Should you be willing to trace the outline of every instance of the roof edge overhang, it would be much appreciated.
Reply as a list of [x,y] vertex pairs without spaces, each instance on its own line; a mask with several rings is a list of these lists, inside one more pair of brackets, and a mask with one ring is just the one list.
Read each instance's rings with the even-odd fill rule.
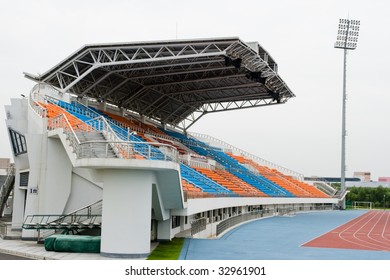
[[90,49],[102,49],[124,47],[135,47],[159,45],[178,44],[189,44],[193,42],[200,43],[209,43],[215,41],[231,41],[240,40],[240,37],[221,37],[219,38],[214,38],[192,39],[185,39],[165,40],[145,41],[127,42],[105,43],[92,43],[84,45],[66,58],[42,74],[36,75],[25,72],[24,71],[24,75],[28,78],[34,80],[38,82],[43,80],[49,75],[76,58],[81,54]]
[[[279,104],[283,104],[290,98],[295,96],[278,74],[278,65],[266,50],[257,42],[246,43],[238,37],[223,37],[221,38],[151,41],[123,43],[87,44],[41,75],[36,75],[24,73],[25,77],[40,83],[46,83],[56,88],[63,93],[71,93],[81,97],[97,98],[104,96],[108,103],[136,112],[158,122],[186,130],[207,113]],[[172,67],[180,62],[184,73],[188,69],[194,72],[192,67],[184,66],[201,62],[202,66],[198,69],[212,72],[215,68],[206,68],[213,63],[219,63],[219,68],[229,69],[229,76],[225,73],[221,76],[218,86],[198,89],[187,87],[187,90],[172,92],[173,87],[187,82],[180,81],[158,82],[154,85],[148,80],[148,84],[142,84],[142,80],[131,80],[132,71],[149,67],[153,70],[158,69]],[[144,102],[149,109],[143,111],[140,104],[132,108],[126,108],[115,102],[121,99],[111,94],[127,83],[128,79],[133,85],[152,89],[154,97],[150,94],[150,98],[162,98],[157,96],[159,90],[174,102],[182,111],[171,108],[172,112],[164,112],[165,108],[152,107]],[[180,99],[189,94],[200,98],[186,102]],[[214,77],[202,80],[202,87],[215,81]],[[143,59],[131,57],[138,52],[143,52]],[[137,100],[132,97],[126,98],[126,105]],[[226,76],[233,77],[237,80],[237,84],[227,80]],[[169,84],[170,89],[166,91],[159,89],[165,84]],[[245,80],[246,73],[255,74],[255,79],[251,77]],[[137,87],[132,89],[128,86],[125,90],[138,91]],[[166,73],[166,75],[179,75],[175,73]],[[101,94],[103,88],[107,89],[105,93]],[[204,98],[205,94],[214,96]],[[170,117],[161,117],[164,113]],[[88,55],[89,61],[83,60]],[[118,79],[109,80],[114,76]],[[117,61],[117,54],[121,56]],[[259,89],[256,93],[256,84]],[[240,68],[235,73],[235,68]],[[188,83],[195,81],[190,79]],[[143,74],[146,81],[147,76]]]

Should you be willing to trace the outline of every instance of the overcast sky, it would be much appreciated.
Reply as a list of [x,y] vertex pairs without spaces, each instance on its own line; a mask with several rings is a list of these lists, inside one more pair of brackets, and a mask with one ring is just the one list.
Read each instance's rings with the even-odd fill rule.
[[361,21],[360,35],[357,49],[348,53],[347,94],[347,176],[352,176],[354,171],[370,171],[374,180],[381,176],[390,176],[389,162],[390,158],[390,98],[389,73],[390,57],[389,16],[390,4],[389,0],[320,0],[275,0],[271,1],[253,0],[222,0],[170,1],[80,0],[54,1],[2,0],[0,11],[0,91],[0,115],[3,120],[0,124],[0,157],[12,157],[10,147],[6,133],[4,105],[10,104],[10,98],[19,98],[22,93],[27,95],[35,83],[23,77],[22,72],[43,73],[85,44],[97,43],[206,38],[236,36],[247,42],[256,41],[272,55],[279,67],[279,74],[296,96],[283,105],[210,114],[191,127],[191,131],[208,134],[258,156],[308,176],[340,176],[343,51],[333,47],[336,40],[339,18],[357,19]]

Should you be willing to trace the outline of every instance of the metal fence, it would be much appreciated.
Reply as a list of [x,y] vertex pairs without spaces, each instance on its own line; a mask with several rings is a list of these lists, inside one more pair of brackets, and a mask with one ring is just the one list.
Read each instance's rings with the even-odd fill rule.
[[192,236],[206,229],[207,219],[205,218],[201,218],[197,220],[196,220],[191,223],[191,234]]
[[247,221],[256,219],[261,218],[265,216],[268,216],[273,215],[273,212],[264,211],[260,210],[261,211],[254,211],[249,213],[243,214],[229,218],[219,223],[216,228],[216,235],[218,236],[225,231],[230,228],[234,226]]
[[101,224],[101,215],[81,214],[73,214],[71,215],[28,215],[25,220],[22,227],[25,229],[49,229],[82,228],[100,228]]
[[[155,142],[152,143],[148,142],[124,141],[117,136],[105,119],[101,117],[88,121],[88,123],[82,123],[73,128],[70,124],[69,121],[64,114],[48,120],[48,130],[62,129],[68,140],[70,145],[78,158],[91,158],[97,151],[102,158],[111,157],[110,150],[113,150],[118,157],[128,159],[134,158],[169,161],[179,162],[178,152],[176,148],[167,144]],[[92,132],[94,131],[100,131],[106,140],[90,141],[80,142],[75,132]]]

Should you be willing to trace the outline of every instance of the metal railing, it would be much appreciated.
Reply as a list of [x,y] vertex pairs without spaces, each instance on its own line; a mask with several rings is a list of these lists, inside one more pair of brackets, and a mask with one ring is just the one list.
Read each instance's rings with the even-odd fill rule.
[[[106,140],[110,143],[109,145],[111,146],[115,153],[119,157],[126,158],[130,158],[129,155],[129,151],[128,147],[127,148],[125,147],[129,145],[123,145],[123,140],[119,138],[107,121],[103,116],[99,116],[95,118],[87,121],[86,122],[82,124],[84,125],[85,124],[95,130],[101,132]],[[108,147],[109,148],[107,144],[106,146],[106,151]],[[135,152],[134,150],[131,152]]]
[[[96,157],[94,152],[98,149],[101,150],[101,147],[97,148],[97,144],[105,146],[105,153],[100,155],[107,158],[109,154],[108,151],[113,150],[118,157],[126,159],[132,159],[136,158],[141,159],[161,160],[179,162],[178,153],[175,147],[163,143],[153,142],[146,142],[124,141],[117,137],[115,133],[107,122],[102,116],[77,125],[72,128],[66,116],[63,114],[48,120],[48,130],[53,130],[62,128],[65,135],[78,159]],[[79,138],[77,137],[76,132],[101,132],[107,140],[101,140],[80,142]]]
[[65,134],[68,141],[73,150],[76,154],[77,156],[77,152],[79,149],[80,142],[74,130],[70,124],[65,114],[62,114],[58,116],[57,117],[48,119],[47,125],[47,129],[50,131],[57,129],[63,129],[63,133]]
[[195,167],[207,169],[214,170],[216,169],[215,165],[210,164],[207,160],[201,159],[193,158],[187,155],[179,155],[180,162],[186,165],[193,167]]
[[47,115],[47,109],[41,105],[40,104],[37,100],[37,96],[38,98],[39,96],[40,89],[42,85],[40,84],[38,84],[34,86],[29,95],[28,102],[30,106],[40,117],[45,118]]
[[[102,149],[96,147],[96,144],[105,146],[106,153],[100,154],[104,157],[109,157],[109,151],[113,150],[117,157],[122,158],[129,159],[138,158],[179,162],[179,154],[176,148],[168,144],[156,142],[126,141],[118,137],[117,133],[112,129],[112,125],[120,126],[120,128],[125,129],[122,124],[115,122],[110,123],[102,115],[95,118],[79,124],[73,128],[64,113],[56,117],[48,119],[47,128],[49,131],[62,128],[65,135],[77,158],[82,158],[95,157],[94,149]],[[40,88],[46,86],[42,84],[37,84],[31,91],[29,97],[29,103],[31,107],[37,114],[43,118],[47,117],[47,109],[38,102],[34,96],[39,98],[40,94]],[[75,133],[80,131],[86,132],[99,131],[103,134],[105,141],[85,141],[82,144]],[[43,102],[51,102],[56,104],[60,101],[53,97],[45,96]],[[99,115],[85,106],[80,106],[82,111],[89,111],[90,115]]]
[[28,215],[25,220],[22,226],[23,229],[32,229],[36,230],[41,229],[51,229],[90,228],[100,228],[101,224],[101,214],[80,214],[58,215]]
[[200,219],[192,221],[191,224],[191,234],[192,236],[206,229],[207,219],[205,218],[200,218]]
[[50,229],[73,228],[89,228],[100,227],[101,221],[102,204],[102,200],[100,200],[87,206],[76,210],[67,214],[53,215],[28,215],[23,223],[22,228],[27,229]]
[[230,228],[237,225],[242,223],[248,221],[261,218],[265,216],[269,216],[273,215],[273,212],[265,211],[259,210],[261,211],[255,211],[248,213],[235,216],[227,219],[219,223],[216,228],[216,236],[218,236],[225,231]]
[[226,150],[233,151],[233,150],[237,152],[245,157],[254,161],[260,164],[277,170],[285,174],[288,174],[298,179],[299,180],[303,181],[304,176],[300,173],[287,168],[281,166],[269,161],[242,150],[221,140],[205,134],[190,132],[191,133],[187,133],[196,139],[203,139],[214,142],[215,143],[222,147]]

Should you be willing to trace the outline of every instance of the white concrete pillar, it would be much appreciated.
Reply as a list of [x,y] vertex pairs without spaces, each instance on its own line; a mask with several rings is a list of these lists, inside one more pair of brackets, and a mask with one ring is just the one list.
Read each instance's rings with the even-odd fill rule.
[[131,257],[136,258],[140,258],[147,257],[150,252],[152,189],[152,184],[157,182],[153,171],[143,170],[102,169],[104,183],[103,190],[102,228],[101,237],[101,255],[110,257],[127,258]]
[[172,218],[170,217],[169,219],[162,221],[158,221],[158,227],[157,236],[157,240],[164,241],[171,240],[172,236]]

